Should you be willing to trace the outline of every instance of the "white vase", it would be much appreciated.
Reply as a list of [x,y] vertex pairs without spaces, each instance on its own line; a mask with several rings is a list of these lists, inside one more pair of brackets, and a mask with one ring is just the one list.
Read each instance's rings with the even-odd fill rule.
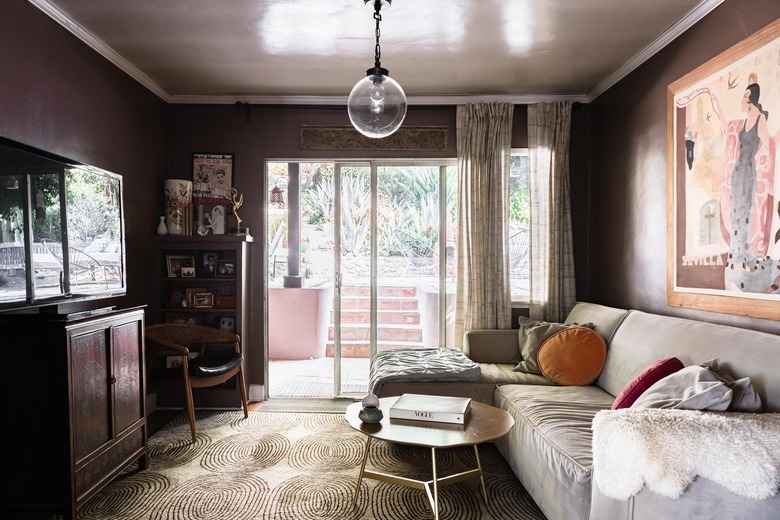
[[191,204],[192,196],[192,181],[188,181],[179,179],[167,179],[164,184],[165,190],[165,216],[168,234],[175,235],[183,235],[185,228],[185,209]]
[[166,218],[164,215],[159,217],[159,222],[156,231],[158,235],[166,235],[168,234],[168,230],[166,222]]

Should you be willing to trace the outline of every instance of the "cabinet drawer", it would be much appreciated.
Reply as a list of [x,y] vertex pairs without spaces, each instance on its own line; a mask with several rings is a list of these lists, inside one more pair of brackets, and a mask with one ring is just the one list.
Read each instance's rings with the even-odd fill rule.
[[105,451],[75,471],[75,488],[77,505],[91,496],[92,492],[97,490],[105,483],[115,477],[126,465],[135,460],[144,453],[144,433],[145,425],[142,424],[126,436],[116,441]]

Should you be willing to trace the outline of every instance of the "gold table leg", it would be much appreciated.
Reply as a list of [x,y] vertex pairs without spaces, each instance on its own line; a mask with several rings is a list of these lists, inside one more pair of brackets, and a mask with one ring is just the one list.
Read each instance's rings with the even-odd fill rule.
[[353,500],[353,504],[357,504],[361,488],[361,485],[364,474],[372,438],[371,436],[367,436],[367,439],[365,447],[363,456],[356,488]]

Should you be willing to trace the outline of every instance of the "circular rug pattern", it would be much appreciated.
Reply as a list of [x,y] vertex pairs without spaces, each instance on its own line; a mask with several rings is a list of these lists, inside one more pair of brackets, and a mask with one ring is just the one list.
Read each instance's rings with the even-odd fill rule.
[[[433,518],[425,491],[369,479],[362,479],[357,505],[353,501],[367,437],[351,428],[341,414],[251,412],[245,419],[242,412],[199,412],[197,441],[193,444],[186,415],[182,414],[161,430],[150,437],[148,446],[149,468],[140,472],[134,464],[79,508],[79,520],[399,520]],[[440,487],[440,513],[442,519],[469,520],[483,518],[527,520],[546,520],[493,444],[480,446],[480,456],[490,500],[487,505],[483,502],[478,477]],[[431,449],[373,440],[366,469],[426,481],[432,478]],[[439,478],[476,466],[472,447],[436,450]]]
[[138,520],[148,518],[149,514],[148,506],[137,498],[142,496],[152,504],[160,501],[165,491],[170,487],[170,483],[165,476],[149,471],[141,473],[133,474],[115,481],[94,498],[81,507],[78,512],[78,520]]
[[163,503],[158,506],[148,518],[153,520],[252,520],[262,511],[264,502],[268,496],[269,488],[264,480],[254,475],[209,475],[189,480],[175,487]]
[[291,444],[286,437],[278,433],[239,433],[216,441],[206,447],[200,463],[202,467],[212,472],[252,472],[273,466],[285,457],[290,450]]
[[327,475],[300,475],[285,481],[273,491],[270,506],[264,518],[269,520],[280,519],[311,520],[357,520],[363,518],[366,508],[365,493],[361,493],[362,500],[359,499],[357,505],[353,504],[353,500],[357,478],[341,478],[335,479]]
[[361,462],[365,443],[361,439],[350,433],[327,433],[323,432],[306,436],[295,443],[289,457],[289,464],[294,468],[305,470],[336,471],[358,468]]

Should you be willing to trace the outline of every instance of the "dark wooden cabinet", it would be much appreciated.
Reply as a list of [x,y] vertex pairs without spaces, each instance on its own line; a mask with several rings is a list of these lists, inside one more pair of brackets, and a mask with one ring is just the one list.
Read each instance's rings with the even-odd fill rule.
[[[189,322],[219,328],[227,319],[226,327],[239,334],[247,367],[253,339],[250,334],[251,306],[251,247],[254,241],[253,237],[228,235],[187,236],[167,235],[154,237],[154,296],[150,310],[149,323]],[[196,408],[220,408],[224,409],[241,408],[238,386],[234,378],[224,384],[216,387],[192,390]],[[150,378],[150,391],[155,392],[155,405],[157,409],[180,408],[184,406],[182,392],[165,390],[155,391],[153,374]],[[194,276],[181,276],[180,266],[194,266]],[[201,301],[195,302],[187,298],[200,294],[205,294]],[[160,363],[164,361],[150,359],[154,369],[161,368]],[[208,262],[211,256],[214,263]]]
[[61,514],[65,519],[76,520],[76,509],[131,464],[136,463],[141,469],[146,467],[146,428],[144,344],[144,308],[123,310],[110,310],[72,317],[57,315],[0,315],[0,333],[5,338],[15,337],[19,339],[5,342],[4,354],[8,363],[3,380],[4,395],[9,399],[9,422],[15,426],[7,428],[7,457],[10,462],[9,477],[1,488],[0,512],[8,517],[50,512]]

